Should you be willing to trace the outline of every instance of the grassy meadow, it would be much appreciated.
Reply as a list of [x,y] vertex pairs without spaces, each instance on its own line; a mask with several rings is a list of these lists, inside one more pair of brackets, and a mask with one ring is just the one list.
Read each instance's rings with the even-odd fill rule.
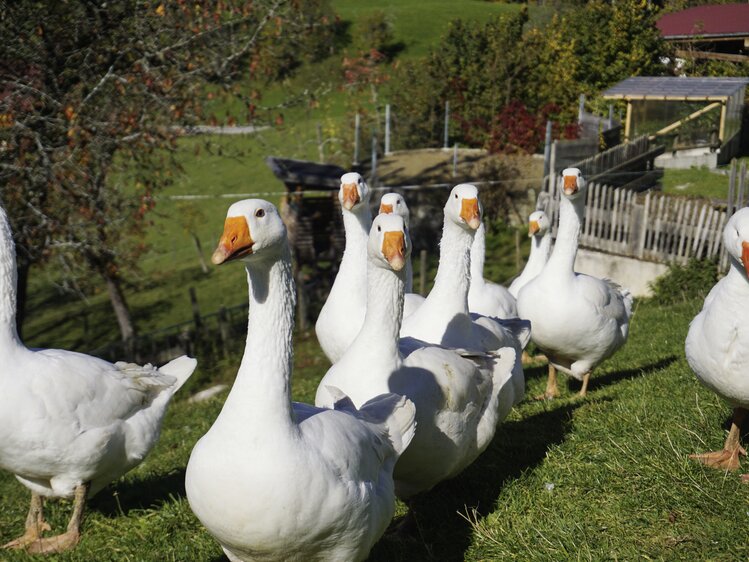
[[[707,469],[686,459],[688,454],[722,447],[730,409],[697,382],[684,360],[683,345],[689,322],[702,305],[701,300],[666,305],[649,299],[638,302],[628,344],[593,375],[587,399],[576,399],[577,383],[564,381],[562,398],[553,402],[524,401],[505,420],[488,450],[461,475],[413,501],[418,527],[411,536],[388,534],[373,548],[371,561],[546,560],[748,560],[749,486],[741,485],[737,476]],[[198,136],[180,139],[176,157],[184,169],[161,194],[144,237],[148,247],[136,271],[128,272],[126,293],[139,333],[145,333],[191,319],[188,288],[194,286],[202,313],[247,302],[246,281],[242,267],[210,267],[209,274],[202,273],[190,232],[197,234],[207,260],[221,232],[226,209],[234,201],[253,194],[277,202],[282,186],[265,164],[266,155],[317,160],[316,124],[341,140],[330,145],[328,155],[343,162],[350,150],[345,118],[352,97],[335,86],[337,61],[326,61],[271,89],[262,100],[270,106],[319,77],[330,80],[329,92],[313,106],[285,109],[283,126],[237,137]],[[216,562],[226,560],[218,546],[192,514],[185,498],[184,471],[193,444],[209,429],[228,393],[195,405],[186,401],[190,393],[217,382],[231,384],[241,359],[237,354],[208,368],[201,366],[170,407],[158,445],[142,464],[89,501],[82,542],[75,551],[48,558],[61,561],[177,561]],[[82,299],[58,291],[55,264],[32,269],[24,337],[28,345],[88,351],[118,339],[118,329],[103,286]],[[395,43],[402,43],[398,58],[418,58],[437,42],[452,16],[478,21],[521,6],[476,0],[448,1],[387,0],[373,5],[356,0],[333,0],[333,6],[356,33],[357,20],[379,8],[394,22]],[[295,400],[312,402],[317,384],[329,366],[312,332],[296,333],[293,393]],[[10,474],[0,471],[0,545],[22,533],[29,493]],[[498,225],[489,236],[486,277],[503,282],[516,273],[513,228]],[[683,177],[669,171],[664,180],[665,191],[718,196],[725,176],[710,177],[709,194],[697,171]],[[546,366],[539,362],[526,368],[528,398],[540,393],[545,385]],[[55,530],[65,529],[71,502],[48,502],[46,515]],[[218,119],[240,114],[239,108],[218,99],[212,109]],[[0,561],[16,562],[35,559],[23,553],[0,551]],[[531,19],[547,19],[550,10],[531,6]],[[520,236],[522,258],[528,257],[528,238]],[[395,524],[405,515],[407,506],[399,502]],[[430,274],[435,270],[437,244],[430,258]]]
[[[695,380],[684,359],[683,344],[689,322],[702,304],[696,301],[664,306],[653,300],[638,302],[628,344],[593,375],[588,399],[576,399],[577,382],[562,384],[562,398],[552,402],[525,401],[502,423],[490,448],[463,473],[413,501],[418,525],[412,536],[387,535],[373,548],[371,561],[455,560],[741,560],[749,557],[745,535],[749,519],[749,486],[741,485],[737,475],[707,469],[687,459],[688,453],[719,449],[723,442],[730,409]],[[184,392],[172,403],[158,445],[144,463],[91,499],[82,542],[75,551],[49,558],[62,561],[116,560],[149,561],[224,561],[220,549],[189,510],[184,491],[184,469],[193,444],[208,429],[221,407],[226,392],[200,405],[188,403]],[[293,397],[304,402],[313,400],[316,384],[327,368],[312,334],[297,335]],[[0,474],[0,542],[22,533],[29,493],[7,473]],[[541,392],[545,384],[545,367],[542,363],[526,368],[528,398]],[[66,524],[70,502],[50,502],[47,507],[51,524],[58,530]],[[3,552],[1,558],[10,562],[33,559],[24,553]],[[238,363],[228,361],[220,380],[230,380]],[[395,525],[407,509],[400,503]]]

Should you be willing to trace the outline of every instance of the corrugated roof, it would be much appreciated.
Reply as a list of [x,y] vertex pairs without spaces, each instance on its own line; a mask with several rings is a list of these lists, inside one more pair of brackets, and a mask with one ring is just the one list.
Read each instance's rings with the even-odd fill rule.
[[657,24],[663,37],[674,39],[698,36],[705,37],[711,37],[742,36],[749,35],[749,4],[745,3],[737,4],[709,5],[696,6],[682,11],[665,14],[658,19]]
[[676,98],[687,99],[726,98],[740,91],[749,81],[749,77],[733,78],[707,78],[697,77],[693,78],[679,77],[630,77],[603,92],[603,97],[611,99],[633,98],[638,99]]

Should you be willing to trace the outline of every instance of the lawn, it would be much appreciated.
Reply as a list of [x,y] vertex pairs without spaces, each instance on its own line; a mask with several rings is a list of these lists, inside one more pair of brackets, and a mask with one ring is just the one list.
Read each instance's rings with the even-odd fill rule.
[[[744,539],[749,518],[749,486],[741,485],[737,476],[705,468],[687,459],[687,454],[722,447],[729,408],[697,382],[684,360],[683,344],[689,322],[701,305],[700,301],[664,306],[652,301],[638,302],[629,343],[593,375],[588,399],[576,399],[577,383],[570,383],[560,399],[551,403],[523,401],[500,427],[491,447],[465,472],[414,501],[419,529],[411,536],[386,535],[375,547],[370,560],[552,560],[575,559],[736,560],[749,558],[749,546]],[[53,559],[70,561],[107,560],[162,561],[169,560],[222,561],[221,550],[190,512],[183,489],[184,468],[193,444],[208,429],[221,407],[225,393],[202,404],[189,404],[184,393],[176,398],[166,419],[160,442],[144,463],[90,501],[83,540],[76,550]],[[295,400],[312,401],[317,382],[327,368],[312,334],[297,335],[293,392]],[[28,500],[27,491],[5,472],[0,477],[0,541],[5,542],[22,531]],[[544,388],[545,366],[540,364],[526,369],[529,397]],[[48,509],[53,527],[64,527],[70,503],[54,501]],[[240,359],[236,356],[213,374],[215,380],[230,381]],[[21,553],[2,553],[8,562],[32,559]],[[396,523],[406,510],[400,503]]]
[[725,166],[715,170],[710,170],[705,167],[684,169],[665,169],[662,181],[662,188],[664,193],[679,195],[704,197],[725,200],[728,195],[730,166]]

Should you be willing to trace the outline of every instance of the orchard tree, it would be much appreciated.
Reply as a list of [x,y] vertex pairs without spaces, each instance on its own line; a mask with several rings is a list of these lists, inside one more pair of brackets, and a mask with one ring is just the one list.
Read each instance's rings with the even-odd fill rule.
[[[22,2],[3,2],[0,18],[0,126],[0,200],[7,208],[13,225],[18,251],[20,325],[29,266],[52,257],[59,260],[65,283],[73,287],[95,274],[104,281],[124,340],[131,340],[136,334],[123,291],[124,271],[131,270],[144,247],[142,237],[157,191],[169,183],[177,166],[173,157],[177,137],[184,128],[201,121],[206,85],[241,95],[251,118],[256,116],[257,90],[268,80],[286,74],[305,57],[321,57],[334,21],[323,0],[198,0],[166,2],[146,0],[97,1],[89,0],[29,0]],[[254,85],[237,88],[240,77]]]

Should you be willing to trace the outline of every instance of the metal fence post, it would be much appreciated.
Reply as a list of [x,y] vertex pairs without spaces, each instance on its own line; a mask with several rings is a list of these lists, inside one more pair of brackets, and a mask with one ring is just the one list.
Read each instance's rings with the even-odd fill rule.
[[384,151],[385,155],[389,155],[391,153],[390,148],[390,134],[391,130],[390,126],[391,122],[391,108],[390,104],[386,104],[385,113],[385,132]]

